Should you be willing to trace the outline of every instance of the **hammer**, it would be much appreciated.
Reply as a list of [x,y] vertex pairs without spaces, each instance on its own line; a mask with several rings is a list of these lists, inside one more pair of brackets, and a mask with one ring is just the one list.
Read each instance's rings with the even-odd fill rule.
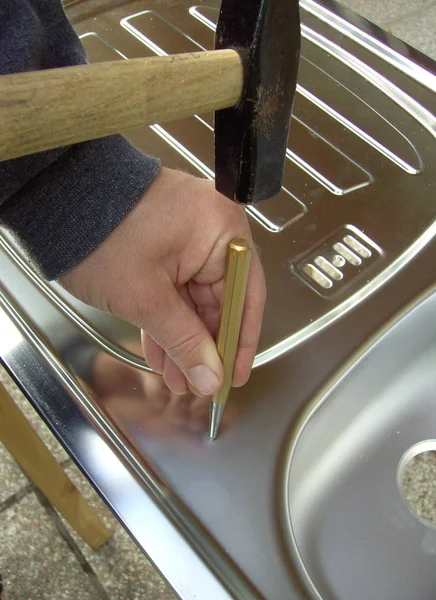
[[[241,204],[253,204],[277,195],[281,188],[291,116],[296,85],[300,48],[300,28],[298,0],[222,0],[214,51],[111,62],[0,76],[0,160],[6,160],[113,134],[147,124],[161,123],[215,110],[215,183],[217,191]],[[211,437],[215,436],[231,382],[244,300],[250,249],[242,239],[229,245],[229,257],[220,328],[217,344],[224,365],[225,381],[220,396],[213,399]]]
[[0,161],[127,131],[141,125],[165,122],[215,110],[216,189],[228,197],[244,204],[255,203],[273,196],[280,192],[297,73],[300,43],[299,9],[297,0],[223,0],[217,26],[215,51],[119,61],[0,76]]

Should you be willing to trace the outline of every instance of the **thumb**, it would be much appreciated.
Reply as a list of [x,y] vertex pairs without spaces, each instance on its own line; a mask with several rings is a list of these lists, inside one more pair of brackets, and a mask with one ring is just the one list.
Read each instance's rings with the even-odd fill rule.
[[186,378],[192,392],[201,396],[211,395],[221,386],[223,377],[223,366],[217,351],[215,342],[207,328],[196,312],[190,297],[185,300],[171,282],[166,285],[156,294],[159,301],[147,320],[149,324],[146,331],[180,369]]

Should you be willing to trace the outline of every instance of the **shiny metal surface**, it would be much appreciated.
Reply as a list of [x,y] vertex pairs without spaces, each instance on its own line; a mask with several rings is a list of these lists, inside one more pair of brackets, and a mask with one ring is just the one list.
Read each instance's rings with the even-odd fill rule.
[[421,522],[409,510],[401,490],[402,474],[417,445],[421,451],[434,446],[436,415],[434,408],[436,343],[436,287],[372,343],[366,344],[352,364],[340,372],[321,394],[307,407],[290,447],[284,497],[284,508],[291,550],[297,559],[308,588],[317,599],[347,599],[356,597],[356,589],[362,598],[430,599],[434,597],[436,540],[436,530]]
[[[225,568],[219,555],[205,559],[181,531],[180,513],[177,518],[178,526],[174,526],[177,501],[162,481],[156,478],[147,470],[143,460],[138,460],[133,449],[128,447],[108,420],[103,415],[78,377],[74,375],[21,311],[11,297],[2,290],[0,294],[0,356],[4,365],[50,428],[138,544],[146,553],[149,559],[181,598],[194,599],[200,597],[224,600],[234,597],[252,597],[250,589]],[[57,339],[73,340],[68,334],[68,324],[59,319],[56,324],[63,332]],[[226,580],[225,586],[217,579],[208,565],[212,563],[221,570]],[[195,572],[195,585],[191,584]]]
[[[260,351],[250,382],[242,389],[233,390],[224,415],[220,438],[211,445],[207,436],[208,403],[192,396],[173,397],[142,360],[137,329],[81,304],[56,285],[43,283],[5,232],[0,239],[0,264],[4,293],[0,298],[0,355],[3,363],[130,532],[182,599],[259,598],[296,600],[307,596],[302,584],[307,583],[287,539],[283,497],[292,434],[308,404],[359,347],[400,310],[434,283],[435,241],[436,70],[432,62],[333,3],[302,0],[303,53],[283,191],[278,199],[251,210],[253,232],[265,267],[269,295]],[[67,3],[68,11],[93,60],[123,59],[177,51],[211,47],[218,4],[138,0],[77,0]],[[129,138],[144,149],[161,157],[166,165],[213,177],[212,117],[205,114],[191,119],[134,131]],[[312,552],[306,560],[311,579],[323,574],[306,533],[307,514],[301,508],[298,544]],[[311,263],[333,283],[326,293],[300,271]],[[346,573],[352,556],[343,537],[335,557],[337,570]],[[344,597],[343,579],[332,589],[327,577],[319,588],[327,600]],[[340,243],[362,261],[355,265],[334,248]],[[402,569],[403,548],[392,548],[392,563]],[[338,281],[327,271],[321,257],[343,274]],[[414,419],[403,426],[402,435],[413,437]],[[364,534],[372,535],[385,517],[380,515]],[[361,257],[350,236],[372,253]],[[358,414],[351,398],[344,417]],[[422,411],[432,423],[431,404],[422,404]],[[290,491],[288,507],[298,495],[298,482]],[[417,553],[414,566],[421,572],[427,568]],[[434,569],[425,573],[424,581],[436,583]],[[366,479],[369,496],[376,493],[372,479]],[[362,425],[362,440],[376,435]],[[376,581],[381,587],[385,582],[380,571]],[[348,490],[342,488],[346,505]]]
[[[431,168],[435,146],[436,119],[433,113],[434,97],[428,90],[436,76],[427,71],[427,87],[416,86],[410,90],[410,78],[404,83],[400,69],[408,59],[398,54],[398,67],[374,63],[381,51],[374,57],[356,42],[356,27],[349,25],[350,39],[344,33],[345,23],[338,14],[327,23],[326,8],[311,2],[302,2],[303,38],[302,58],[283,189],[277,198],[250,210],[255,237],[261,250],[273,310],[266,312],[257,364],[263,364],[291,348],[334,320],[364,298],[400,268],[434,235],[436,207],[429,199],[434,192],[436,178]],[[169,5],[158,0],[140,0],[113,7],[112,3],[82,1],[71,4],[70,15],[93,61],[109,60],[212,48],[218,3],[192,5],[185,1]],[[341,293],[327,302],[290,273],[305,254],[309,254],[337,229],[346,225],[354,226],[382,249],[381,256],[370,272],[360,272],[341,287]],[[130,138],[145,150],[159,155],[167,166],[181,168],[206,177],[213,177],[213,123],[211,114],[133,131]],[[55,285],[57,300],[71,305],[88,324],[93,336],[101,338],[116,352],[137,363],[144,362],[126,349],[125,337],[135,340],[138,331],[112,320],[96,326],[94,313],[74,301]],[[285,298],[297,298],[299,311],[289,311]],[[391,57],[393,51],[387,47],[386,56]]]

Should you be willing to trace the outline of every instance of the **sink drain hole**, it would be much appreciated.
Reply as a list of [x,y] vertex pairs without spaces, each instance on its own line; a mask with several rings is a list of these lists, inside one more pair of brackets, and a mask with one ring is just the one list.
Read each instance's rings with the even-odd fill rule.
[[415,445],[406,452],[400,461],[398,473],[398,480],[400,491],[409,509],[423,524],[436,528],[436,440],[428,440]]

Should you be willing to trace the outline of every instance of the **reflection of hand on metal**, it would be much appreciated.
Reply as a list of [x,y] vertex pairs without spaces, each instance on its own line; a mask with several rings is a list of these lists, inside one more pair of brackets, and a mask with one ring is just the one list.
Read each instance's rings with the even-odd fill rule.
[[[173,394],[166,385],[161,376],[139,370],[129,366],[106,354],[100,353],[95,359],[92,380],[90,384],[93,396],[100,407],[110,418],[120,431],[131,434],[133,429],[156,436],[189,441],[193,441],[207,432],[209,404],[207,399],[196,396],[190,392],[183,395]],[[223,419],[223,429],[236,417],[235,411],[229,408]]]

